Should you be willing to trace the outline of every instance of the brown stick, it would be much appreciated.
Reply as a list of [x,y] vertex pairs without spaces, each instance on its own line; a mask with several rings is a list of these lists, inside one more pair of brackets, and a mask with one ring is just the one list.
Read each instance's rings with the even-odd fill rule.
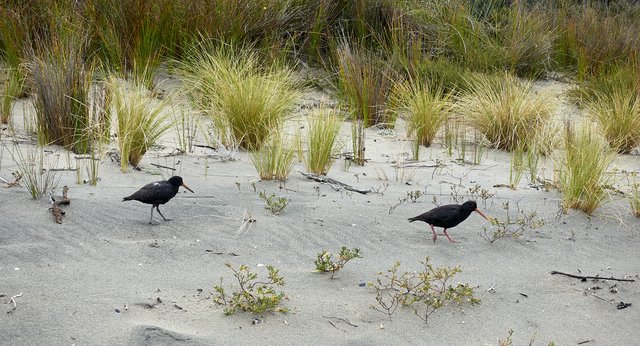
[[70,204],[70,200],[68,197],[68,192],[69,188],[65,185],[63,188],[63,196],[62,200],[58,201],[52,202],[53,206],[52,207],[52,212],[54,216],[55,222],[59,224],[62,224],[62,215],[64,215],[64,211],[61,210],[60,205],[68,205]]
[[582,281],[586,281],[588,279],[594,279],[605,280],[616,281],[631,282],[635,282],[635,280],[633,279],[620,279],[612,277],[608,277],[591,276],[587,276],[575,275],[561,272],[557,271],[551,271],[550,274],[554,275],[559,274],[557,275],[562,275],[574,278],[581,279]]

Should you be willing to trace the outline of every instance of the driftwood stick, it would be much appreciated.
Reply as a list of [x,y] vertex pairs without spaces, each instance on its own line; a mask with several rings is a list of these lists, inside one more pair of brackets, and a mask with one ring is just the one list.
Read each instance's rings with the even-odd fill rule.
[[7,312],[7,313],[11,313],[13,311],[17,308],[17,304],[15,300],[15,298],[21,297],[23,294],[21,291],[20,293],[11,297],[10,298],[10,303],[13,303],[13,308],[8,311]]
[[329,185],[336,190],[344,189],[350,191],[356,192],[362,194],[366,194],[372,191],[369,189],[360,189],[338,181],[323,175],[319,175],[311,173],[298,172],[307,178],[321,183],[325,183]]
[[52,212],[54,216],[55,222],[59,224],[62,224],[62,215],[64,215],[64,211],[60,209],[60,205],[68,205],[70,204],[70,200],[68,197],[68,192],[69,188],[65,185],[63,188],[63,198],[59,201],[55,201],[52,197]]
[[153,163],[150,163],[151,165],[159,168],[163,168],[175,171],[176,169],[174,168],[162,165]]
[[633,279],[622,279],[611,277],[589,276],[584,276],[565,273],[557,271],[551,271],[550,274],[554,275],[559,274],[557,275],[562,275],[578,279],[582,279],[580,280],[585,281],[589,279],[610,280],[611,281],[634,282],[636,281]]

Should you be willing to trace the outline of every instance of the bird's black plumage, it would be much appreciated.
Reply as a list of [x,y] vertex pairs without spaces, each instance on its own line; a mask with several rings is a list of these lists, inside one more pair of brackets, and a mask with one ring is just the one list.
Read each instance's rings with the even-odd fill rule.
[[447,233],[447,229],[456,226],[469,217],[472,212],[476,211],[483,217],[488,220],[484,214],[478,210],[477,205],[475,201],[468,201],[460,205],[454,204],[441,206],[437,207],[417,216],[407,219],[411,222],[418,221],[423,221],[431,226],[433,234],[434,243],[437,237],[434,227],[440,227],[444,228],[444,235],[448,238],[450,242],[456,242],[451,239]]
[[177,194],[180,186],[184,187],[188,190],[193,193],[191,189],[184,184],[182,178],[179,176],[174,176],[167,180],[150,183],[144,186],[129,196],[123,198],[123,201],[135,200],[143,203],[152,205],[151,212],[151,218],[149,223],[153,225],[153,209],[155,208],[164,220],[169,221],[162,214],[159,209],[159,205],[167,203],[170,200]]

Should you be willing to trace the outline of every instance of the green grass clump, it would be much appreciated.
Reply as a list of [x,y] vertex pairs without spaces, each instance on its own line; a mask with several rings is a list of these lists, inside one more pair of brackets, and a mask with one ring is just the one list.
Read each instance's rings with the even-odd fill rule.
[[632,173],[633,180],[630,184],[631,190],[628,194],[628,198],[630,205],[632,213],[635,217],[640,218],[640,185],[638,182],[636,173]]
[[307,150],[305,161],[307,171],[320,175],[326,175],[330,168],[334,160],[334,147],[342,123],[341,119],[337,116],[335,111],[326,109],[321,109],[315,116],[309,120],[309,126]]
[[285,181],[287,179],[295,158],[295,151],[291,149],[288,142],[279,134],[275,133],[268,142],[263,145],[260,149],[250,153],[250,157],[259,175],[262,180],[278,180]]
[[0,85],[0,124],[9,124],[13,102],[22,95],[24,82],[22,74],[18,69],[7,69],[7,79],[4,83],[4,86]]
[[564,155],[560,159],[559,186],[563,196],[563,206],[564,210],[573,209],[582,210],[590,216],[599,205],[606,195],[605,185],[609,184],[611,179],[607,174],[607,169],[615,157],[615,153],[598,134],[594,133],[591,124],[585,123],[577,132],[567,125],[565,132],[565,146]]
[[166,111],[171,101],[169,97],[162,100],[157,100],[148,96],[148,91],[139,85],[128,85],[112,76],[109,81],[110,89],[112,94],[113,110],[118,123],[117,130],[118,143],[121,157],[121,170],[126,173],[129,164],[136,167],[149,148],[166,132],[173,126]]
[[405,82],[397,84],[394,90],[392,99],[395,106],[395,111],[403,117],[407,124],[407,128],[408,136],[415,139],[417,144],[429,147],[432,143],[436,135],[447,119],[452,109],[452,104],[450,101],[450,94],[444,95],[442,89],[438,88],[432,88],[426,83],[419,80],[409,80]]
[[301,95],[300,86],[289,68],[274,65],[268,66],[261,62],[257,54],[251,51],[234,46],[222,46],[215,48],[210,44],[202,44],[193,48],[188,60],[178,63],[185,78],[185,84],[198,108],[213,118],[220,134],[230,132],[231,138],[223,138],[223,144],[238,142],[240,147],[250,150],[259,150],[268,139],[272,131],[280,128]]
[[259,197],[264,200],[266,204],[265,209],[270,211],[273,215],[280,215],[285,209],[288,204],[289,199],[285,197],[279,197],[273,193],[267,196],[265,192],[259,192]]
[[259,282],[257,274],[250,271],[247,265],[241,265],[237,270],[229,263],[225,263],[225,266],[232,270],[239,286],[239,288],[232,292],[230,297],[222,286],[214,286],[214,290],[218,293],[218,297],[214,298],[215,302],[221,305],[225,305],[224,314],[229,315],[235,314],[238,311],[250,312],[256,314],[260,314],[266,312],[280,312],[285,313],[289,310],[281,305],[282,300],[285,296],[284,292],[276,293],[276,288],[285,285],[284,278],[279,274],[279,270],[272,266],[267,266],[268,274],[268,280]]
[[548,98],[537,94],[532,90],[532,83],[520,80],[509,73],[491,76],[478,75],[468,80],[469,92],[461,97],[458,104],[460,112],[472,127],[484,135],[491,144],[497,148],[512,151],[516,149],[518,145],[522,145],[523,150],[530,150],[537,135],[544,127],[552,113],[552,107]]
[[605,138],[611,147],[621,154],[627,154],[640,145],[640,98],[636,90],[623,88],[616,88],[609,94],[596,93],[595,97],[588,102],[586,108],[587,113],[597,122]]

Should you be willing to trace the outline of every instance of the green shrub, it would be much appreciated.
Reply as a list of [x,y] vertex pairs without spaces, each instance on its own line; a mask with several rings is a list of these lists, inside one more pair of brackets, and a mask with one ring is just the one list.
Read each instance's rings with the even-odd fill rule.
[[336,271],[341,269],[351,260],[357,258],[362,258],[359,248],[349,249],[343,246],[340,251],[338,256],[338,260],[334,262],[332,259],[332,254],[326,251],[318,253],[316,261],[314,262],[316,267],[316,271],[321,272],[331,272],[331,279],[333,279]]

